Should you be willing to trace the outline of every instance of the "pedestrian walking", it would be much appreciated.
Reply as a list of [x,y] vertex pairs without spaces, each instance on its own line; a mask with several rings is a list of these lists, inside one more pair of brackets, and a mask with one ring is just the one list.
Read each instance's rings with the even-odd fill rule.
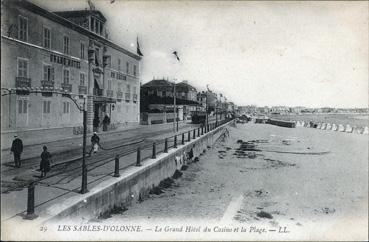
[[11,152],[13,152],[14,157],[15,167],[20,168],[21,164],[21,154],[23,151],[23,143],[21,139],[16,135],[15,134],[12,144],[11,148]]
[[91,156],[91,152],[94,151],[95,154],[98,150],[99,145],[100,147],[99,141],[100,143],[100,139],[96,132],[94,132],[93,136],[91,138],[91,144],[92,144],[91,148],[89,152],[89,156]]
[[51,168],[50,169],[50,164],[51,154],[47,151],[47,147],[45,146],[43,146],[43,152],[41,154],[41,160],[40,165],[41,177],[45,177],[47,173],[48,172],[49,172]]

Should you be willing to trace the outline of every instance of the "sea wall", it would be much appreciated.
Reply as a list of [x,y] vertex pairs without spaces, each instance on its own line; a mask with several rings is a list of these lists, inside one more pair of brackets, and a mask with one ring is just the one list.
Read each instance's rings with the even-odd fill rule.
[[193,153],[193,159],[200,156],[201,153],[205,152],[207,148],[211,147],[218,138],[226,132],[226,126],[235,121],[230,122],[216,128],[203,135],[175,148],[169,149],[168,153],[161,153],[154,159],[148,159],[141,162],[141,166],[131,166],[124,170],[119,177],[112,177],[102,182],[93,188],[86,194],[78,194],[48,208],[49,220],[53,221],[67,217],[69,218],[74,216],[88,218],[95,218],[117,207],[128,207],[134,202],[144,199],[152,188],[159,185],[160,182],[169,177],[172,177],[176,170],[179,170],[185,164],[192,161],[187,158],[191,148]]

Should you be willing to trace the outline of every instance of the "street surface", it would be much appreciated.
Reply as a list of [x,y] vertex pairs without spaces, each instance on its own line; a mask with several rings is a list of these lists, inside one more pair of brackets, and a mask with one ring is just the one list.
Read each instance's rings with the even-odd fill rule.
[[[129,239],[198,239],[217,240],[221,239],[256,240],[282,239],[297,240],[332,240],[337,239],[366,240],[368,235],[368,136],[305,128],[283,128],[266,124],[237,124],[237,128],[230,127],[230,138],[222,141],[204,155],[200,156],[200,162],[190,164],[181,178],[177,179],[172,187],[164,189],[164,193],[157,195],[153,194],[145,201],[135,204],[120,214],[112,214],[111,218],[100,220],[99,223],[114,225],[125,224],[141,225],[146,232],[138,235],[129,234]],[[227,231],[227,226],[234,229],[236,225],[247,228],[247,232],[232,233]],[[187,225],[202,227],[200,232],[184,232]],[[118,234],[109,233],[103,236],[110,239],[119,238]],[[201,233],[208,224],[213,233]],[[177,228],[178,232],[164,233],[171,228]]]

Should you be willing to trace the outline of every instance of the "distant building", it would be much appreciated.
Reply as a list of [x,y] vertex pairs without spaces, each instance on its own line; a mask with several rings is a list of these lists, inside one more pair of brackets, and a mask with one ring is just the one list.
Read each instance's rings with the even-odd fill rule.
[[[74,97],[77,103],[82,106],[84,99],[83,95],[87,95],[88,129],[92,130],[93,120],[98,117],[101,121],[106,114],[110,116],[111,122],[117,126],[129,123],[137,124],[139,120],[139,56],[117,45],[107,38],[105,25],[107,20],[100,11],[94,10],[51,12],[27,1],[7,1],[2,1],[1,50],[1,85],[2,91],[6,89],[17,89],[17,95],[2,96],[2,132],[9,133],[26,131],[36,133],[43,130],[47,130],[49,134],[73,134],[74,130],[82,126],[82,114],[73,102],[66,95]],[[65,95],[58,94],[54,91],[62,91]],[[40,90],[39,94],[31,93],[35,90]]]
[[[151,113],[156,112],[169,113],[173,113],[174,109],[174,101],[173,97],[174,87],[174,83],[164,79],[155,79],[141,86],[141,110],[144,114],[146,112]],[[185,118],[190,117],[191,113],[196,110],[199,106],[196,95],[197,93],[196,89],[186,81],[175,84],[176,96],[176,103],[178,116],[180,120],[187,119]]]

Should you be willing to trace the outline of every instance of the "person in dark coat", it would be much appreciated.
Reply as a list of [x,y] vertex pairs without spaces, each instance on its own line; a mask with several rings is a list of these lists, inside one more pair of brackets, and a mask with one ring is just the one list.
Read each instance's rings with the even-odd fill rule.
[[98,126],[99,128],[100,121],[98,116],[96,116],[93,120],[93,126],[96,132],[97,130],[98,132]]
[[15,167],[19,168],[21,165],[21,154],[23,151],[23,145],[22,140],[15,135],[14,138],[15,138],[12,143],[11,149],[11,153],[12,151],[14,156]]
[[47,172],[51,171],[50,170],[50,164],[51,154],[47,151],[47,147],[45,146],[43,146],[43,152],[41,154],[41,161],[40,165],[41,177],[45,177]]
[[103,120],[103,131],[107,131],[108,130],[108,126],[110,123],[110,119],[108,115],[106,114]]
[[98,149],[98,146],[100,146],[99,141],[100,143],[100,139],[96,132],[94,132],[93,136],[91,138],[91,146],[92,144],[90,151],[89,150],[89,155],[91,155],[91,153],[93,150],[95,154],[96,153]]

